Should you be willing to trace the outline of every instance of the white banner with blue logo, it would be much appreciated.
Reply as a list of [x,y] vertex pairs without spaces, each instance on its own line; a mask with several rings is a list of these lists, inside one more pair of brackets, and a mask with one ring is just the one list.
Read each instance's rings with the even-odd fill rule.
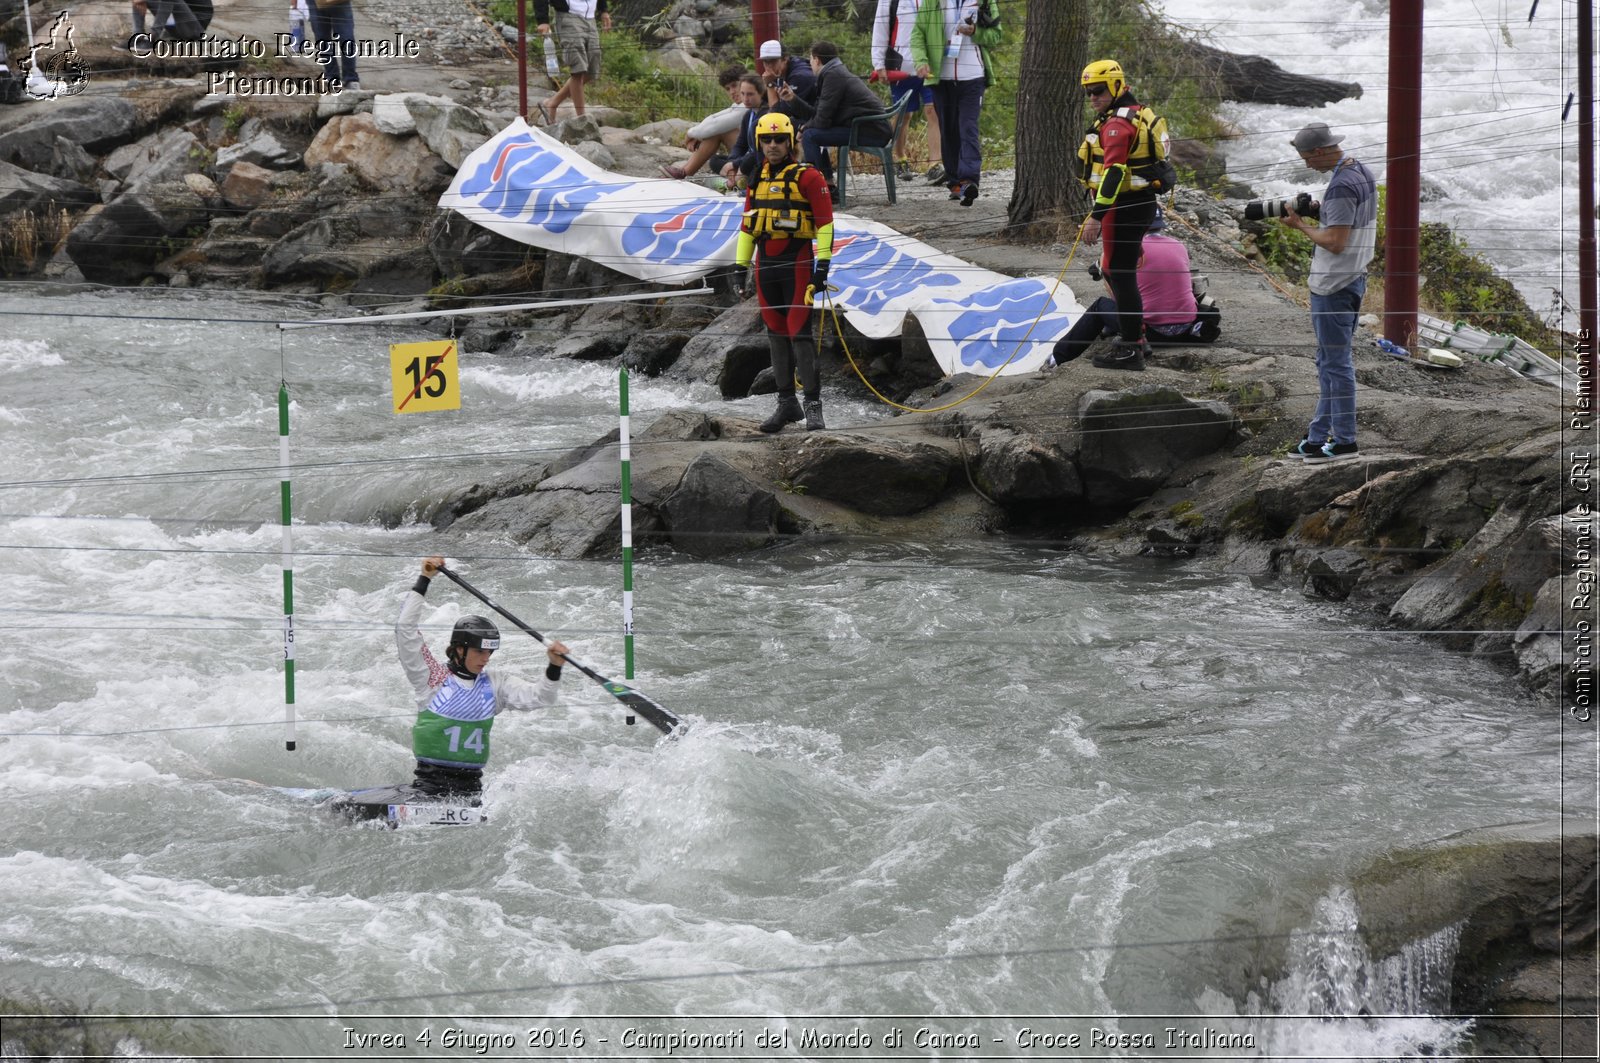
[[[519,118],[468,156],[439,203],[479,225],[529,245],[589,259],[626,275],[653,282],[688,283],[717,268],[732,266],[744,197],[720,194],[688,181],[631,178],[604,170]],[[1070,289],[1048,277],[1012,278],[973,265],[878,223],[837,213],[829,282],[840,290],[832,297],[854,327],[873,339],[899,335],[906,314],[915,315],[939,364],[946,373],[1016,374],[1038,369],[1082,310]]]

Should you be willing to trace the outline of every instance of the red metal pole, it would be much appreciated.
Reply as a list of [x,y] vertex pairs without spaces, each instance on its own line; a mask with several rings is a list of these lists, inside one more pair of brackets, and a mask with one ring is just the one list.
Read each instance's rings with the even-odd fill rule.
[[760,44],[768,40],[780,39],[780,25],[777,7],[777,0],[751,0],[751,7],[754,42],[751,55],[757,54]]
[[1420,134],[1422,82],[1423,0],[1394,0],[1391,5],[1390,32],[1386,226],[1384,252],[1384,336],[1393,343],[1409,347],[1415,338],[1419,277]]
[[527,15],[527,0],[517,0],[518,37],[517,44],[519,99],[519,114],[525,121],[528,113],[528,99],[526,41]]
[[1580,358],[1586,365],[1582,378],[1588,381],[1592,398],[1595,378],[1596,359],[1597,291],[1597,251],[1595,221],[1596,194],[1594,89],[1595,64],[1593,0],[1579,0],[1577,56],[1578,63],[1579,167],[1578,209],[1579,231],[1579,325],[1581,332]]

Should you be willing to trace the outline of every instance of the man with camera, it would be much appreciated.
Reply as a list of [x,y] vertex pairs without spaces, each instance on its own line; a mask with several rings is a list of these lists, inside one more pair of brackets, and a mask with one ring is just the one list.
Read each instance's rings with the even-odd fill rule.
[[1116,305],[1119,337],[1113,351],[1093,358],[1096,367],[1143,371],[1148,350],[1143,334],[1144,313],[1137,272],[1144,236],[1157,214],[1157,195],[1173,188],[1176,172],[1167,158],[1166,123],[1134,98],[1117,60],[1099,60],[1086,65],[1080,79],[1086,96],[1097,117],[1078,150],[1083,183],[1095,193],[1090,218],[1082,225],[1081,240],[1091,245],[1105,238],[1101,266]]
[[1332,174],[1320,204],[1320,225],[1309,225],[1294,203],[1285,203],[1280,223],[1304,234],[1314,244],[1309,283],[1320,397],[1306,436],[1292,452],[1311,464],[1357,458],[1355,380],[1351,347],[1366,286],[1366,270],[1375,252],[1377,202],[1375,178],[1365,166],[1339,149],[1343,136],[1335,135],[1324,122],[1307,124],[1290,142],[1310,169]]
[[803,123],[807,114],[814,109],[818,99],[819,87],[815,71],[806,57],[786,54],[779,39],[764,41],[759,48],[758,60],[766,91],[765,107],[767,112],[787,115],[796,127]]

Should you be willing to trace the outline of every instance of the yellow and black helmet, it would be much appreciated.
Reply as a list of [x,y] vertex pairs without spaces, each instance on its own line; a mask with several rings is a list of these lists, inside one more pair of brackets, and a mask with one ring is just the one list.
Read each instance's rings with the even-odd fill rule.
[[1086,86],[1104,83],[1108,88],[1113,99],[1120,97],[1127,87],[1123,70],[1117,61],[1108,59],[1093,61],[1084,68],[1081,78],[1081,85]]
[[794,139],[794,126],[789,116],[775,111],[759,117],[755,131],[758,139],[764,136],[782,135],[788,137],[792,143]]

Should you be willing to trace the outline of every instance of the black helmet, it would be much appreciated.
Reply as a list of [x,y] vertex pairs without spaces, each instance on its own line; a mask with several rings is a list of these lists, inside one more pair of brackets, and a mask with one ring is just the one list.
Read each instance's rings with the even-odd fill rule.
[[496,626],[487,618],[477,615],[469,615],[459,618],[453,629],[450,641],[451,646],[463,646],[474,649],[497,650],[500,645],[500,635]]

